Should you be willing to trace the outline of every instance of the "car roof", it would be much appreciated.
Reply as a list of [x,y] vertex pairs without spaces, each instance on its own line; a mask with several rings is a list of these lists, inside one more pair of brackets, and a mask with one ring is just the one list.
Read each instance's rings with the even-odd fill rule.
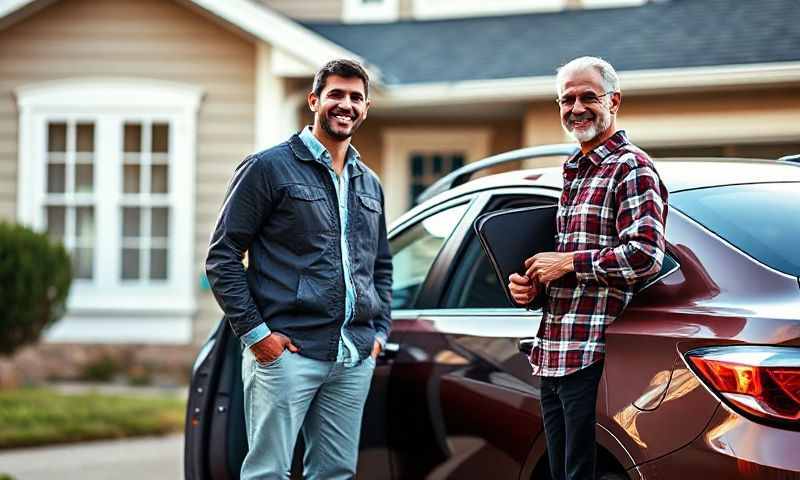
[[[728,185],[781,182],[800,182],[800,165],[769,160],[722,158],[665,158],[654,160],[656,168],[670,193],[694,189]],[[507,187],[537,187],[559,191],[562,187],[562,167],[548,167],[543,168],[517,170],[479,177],[435,196],[410,210],[393,223],[393,227],[400,224],[429,207],[468,193]]]

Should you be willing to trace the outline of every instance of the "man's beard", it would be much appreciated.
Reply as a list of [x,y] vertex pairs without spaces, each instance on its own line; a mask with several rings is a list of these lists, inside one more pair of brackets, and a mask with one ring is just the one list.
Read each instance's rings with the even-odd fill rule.
[[[320,125],[327,135],[335,140],[342,141],[346,140],[352,136],[360,126],[362,122],[358,118],[352,119],[352,125],[347,133],[343,133],[335,131],[330,123],[328,115],[320,115]],[[335,116],[336,112],[331,112],[330,115]]]
[[[585,143],[593,140],[608,129],[611,124],[611,117],[610,113],[597,114],[589,111],[587,111],[580,115],[575,115],[570,113],[566,120],[562,122],[563,129],[579,143]],[[594,120],[588,128],[577,131],[569,124],[573,121],[590,118],[594,115]]]

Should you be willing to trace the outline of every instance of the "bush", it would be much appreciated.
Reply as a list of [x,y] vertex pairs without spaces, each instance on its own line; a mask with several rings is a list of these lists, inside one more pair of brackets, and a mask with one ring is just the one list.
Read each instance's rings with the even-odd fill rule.
[[121,373],[121,365],[113,358],[109,356],[103,356],[86,364],[82,369],[81,378],[86,381],[97,382],[110,382],[117,374]]
[[71,281],[71,268],[70,257],[62,245],[52,243],[45,234],[35,232],[26,227],[0,222],[0,355],[9,355],[21,346],[36,342],[39,338],[42,330],[63,315]]

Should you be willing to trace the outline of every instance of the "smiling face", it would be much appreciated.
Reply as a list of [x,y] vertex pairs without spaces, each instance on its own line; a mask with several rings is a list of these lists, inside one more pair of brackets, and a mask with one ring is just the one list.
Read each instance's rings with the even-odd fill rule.
[[314,131],[320,130],[333,141],[343,141],[349,139],[356,131],[366,118],[370,102],[366,97],[364,82],[359,77],[343,77],[336,75],[331,75],[326,78],[325,84],[319,96],[311,92],[308,97],[309,108],[315,112],[314,123]]
[[621,96],[619,92],[607,92],[604,88],[603,80],[600,72],[593,68],[565,72],[560,88],[559,100],[561,121],[563,129],[579,142],[583,151],[586,152],[601,144],[616,132],[616,114],[620,106]]

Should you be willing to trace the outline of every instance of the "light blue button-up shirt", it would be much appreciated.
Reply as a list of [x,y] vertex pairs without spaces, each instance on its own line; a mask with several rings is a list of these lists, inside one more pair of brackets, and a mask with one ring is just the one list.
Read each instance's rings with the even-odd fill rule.
[[341,227],[340,236],[341,255],[346,292],[345,301],[345,320],[341,330],[341,337],[338,348],[337,361],[349,366],[355,365],[359,360],[359,356],[355,346],[345,333],[344,327],[351,321],[355,304],[355,288],[352,280],[349,250],[347,235],[349,228],[348,195],[350,171],[354,163],[360,158],[356,149],[351,145],[349,146],[341,175],[337,175],[333,167],[331,155],[313,134],[310,127],[306,127],[301,132],[299,136],[316,160],[322,163],[327,167],[336,190],[338,202],[338,209]]

